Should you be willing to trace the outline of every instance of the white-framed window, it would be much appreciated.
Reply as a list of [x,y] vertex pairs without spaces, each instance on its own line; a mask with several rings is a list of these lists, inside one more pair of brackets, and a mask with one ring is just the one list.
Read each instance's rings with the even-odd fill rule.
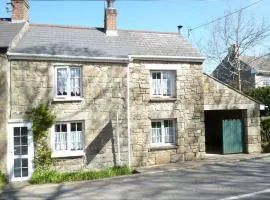
[[265,87],[270,86],[270,77],[265,76],[264,78],[263,76],[263,86]]
[[54,152],[68,152],[66,151],[72,152],[79,151],[83,151],[84,139],[84,125],[82,121],[75,121],[73,122],[61,122],[57,123],[54,125],[53,140],[53,148]]
[[156,97],[175,97],[175,80],[176,72],[174,71],[151,71],[151,75],[150,79],[151,85],[151,96]]
[[71,66],[56,66],[55,69],[55,94],[56,98],[75,98],[82,97],[82,80],[81,67]]
[[175,144],[176,132],[175,124],[176,124],[174,119],[166,119],[164,120],[152,120],[151,123],[151,144],[154,145],[173,145]]

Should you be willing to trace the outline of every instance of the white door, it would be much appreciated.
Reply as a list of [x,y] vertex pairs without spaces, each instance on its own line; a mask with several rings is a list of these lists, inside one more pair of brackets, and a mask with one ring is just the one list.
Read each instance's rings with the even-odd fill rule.
[[9,124],[9,137],[8,144],[9,142],[8,149],[8,159],[9,179],[12,181],[22,181],[27,180],[31,177],[33,169],[33,165],[32,162],[34,154],[33,138],[31,128],[31,124],[29,123],[12,123],[14,124]]

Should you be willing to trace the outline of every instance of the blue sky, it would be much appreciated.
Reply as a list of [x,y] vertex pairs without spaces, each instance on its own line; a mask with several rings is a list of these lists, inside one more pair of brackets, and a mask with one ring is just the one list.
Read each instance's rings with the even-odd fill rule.
[[[118,28],[123,29],[148,30],[152,31],[177,32],[177,25],[183,25],[183,34],[187,36],[187,29],[196,27],[200,25],[208,22],[218,17],[223,16],[226,10],[235,10],[257,1],[255,0],[155,0],[151,1],[125,0],[116,0],[115,6],[118,11]],[[44,1],[30,0],[30,23],[49,24],[56,24],[84,26],[99,27],[103,27],[104,7],[104,1],[101,0],[97,1],[86,0],[86,1]],[[258,20],[264,19],[269,21],[270,0],[265,0],[245,10],[245,14],[252,15]],[[0,17],[9,17],[10,13],[6,13],[5,4],[11,0],[0,0]],[[205,27],[193,31],[191,37],[194,38],[198,38],[208,34]]]

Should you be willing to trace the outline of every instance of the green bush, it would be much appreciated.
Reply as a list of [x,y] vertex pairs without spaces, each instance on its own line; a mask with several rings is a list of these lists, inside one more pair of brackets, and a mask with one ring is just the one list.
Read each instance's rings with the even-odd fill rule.
[[7,179],[5,174],[1,172],[3,171],[0,170],[0,189],[7,183]]
[[47,169],[54,164],[53,160],[51,156],[52,151],[51,150],[47,145],[43,145],[37,150],[36,150],[33,162],[36,169]]
[[48,104],[41,104],[36,107],[32,109],[30,115],[30,119],[32,123],[32,130],[34,139],[35,151],[34,160],[33,162],[36,169],[45,169],[52,165],[53,164],[53,160],[51,157],[51,151],[49,147],[48,148],[47,139],[48,130],[55,122],[56,118],[54,114],[53,115],[49,109],[49,108]]
[[262,119],[261,124],[261,132],[262,142],[265,143],[269,143],[270,141],[270,118],[266,118],[268,119]]
[[69,172],[60,172],[49,170],[43,169],[37,170],[33,173],[31,178],[30,183],[34,184],[55,183],[68,182],[73,181],[90,180],[99,179],[116,176],[123,175],[130,175],[131,171],[129,167],[125,166],[121,167],[116,167],[110,168],[100,171],[89,171]]
[[263,116],[268,115],[270,114],[270,109],[269,111],[270,105],[270,87],[257,87],[259,88],[250,89],[244,92],[246,93],[246,94],[260,102],[266,106],[268,106],[268,108],[266,108],[266,110],[262,113],[261,113]]
[[32,130],[35,144],[42,140],[45,137],[47,137],[47,131],[55,122],[56,117],[51,112],[49,109],[49,108],[48,104],[41,104],[36,107],[32,109],[30,115],[30,119],[32,123]]

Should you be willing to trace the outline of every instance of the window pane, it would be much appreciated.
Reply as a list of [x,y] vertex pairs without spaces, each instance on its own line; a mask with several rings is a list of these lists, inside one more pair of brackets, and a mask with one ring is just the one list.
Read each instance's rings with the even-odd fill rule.
[[77,131],[82,131],[82,123],[77,123]]
[[27,136],[23,136],[22,138],[21,136],[21,144],[24,145],[28,145],[28,137]]
[[23,136],[27,136],[27,127],[21,127],[21,135]]
[[152,78],[151,83],[152,81],[151,90],[151,94],[154,95],[161,95],[162,93],[161,77],[161,73],[159,72],[153,72],[152,74]]
[[152,122],[152,132],[151,130],[152,134],[152,143],[160,143],[162,142],[161,127],[161,122]]
[[67,95],[67,69],[65,68],[59,68],[61,69],[57,69],[57,95]]
[[21,149],[22,153],[21,151],[22,155],[27,155],[28,153],[28,146],[21,146]]
[[71,75],[70,80],[71,96],[80,96],[81,94],[80,90],[81,90],[80,86],[81,72],[80,73],[81,69],[79,68],[72,68],[70,69]]
[[22,159],[22,167],[28,167],[28,159]]
[[20,142],[20,137],[14,137],[14,145],[20,145],[21,143],[20,144],[21,140]]
[[21,155],[21,146],[15,146],[14,149],[14,155]]
[[76,123],[71,123],[71,131],[76,131]]
[[17,177],[21,177],[21,168],[17,169],[14,169],[14,176]]
[[28,168],[22,168],[22,177],[27,177],[28,175]]
[[20,127],[14,127],[13,132],[14,130],[14,136],[20,136]]
[[61,132],[67,132],[67,124],[61,124]]
[[60,124],[56,124],[58,125],[55,125],[55,132],[60,132]]
[[20,168],[21,166],[21,159],[17,158],[18,159],[14,159],[14,168]]
[[56,132],[55,135],[55,150],[68,150],[67,145],[67,132]]

